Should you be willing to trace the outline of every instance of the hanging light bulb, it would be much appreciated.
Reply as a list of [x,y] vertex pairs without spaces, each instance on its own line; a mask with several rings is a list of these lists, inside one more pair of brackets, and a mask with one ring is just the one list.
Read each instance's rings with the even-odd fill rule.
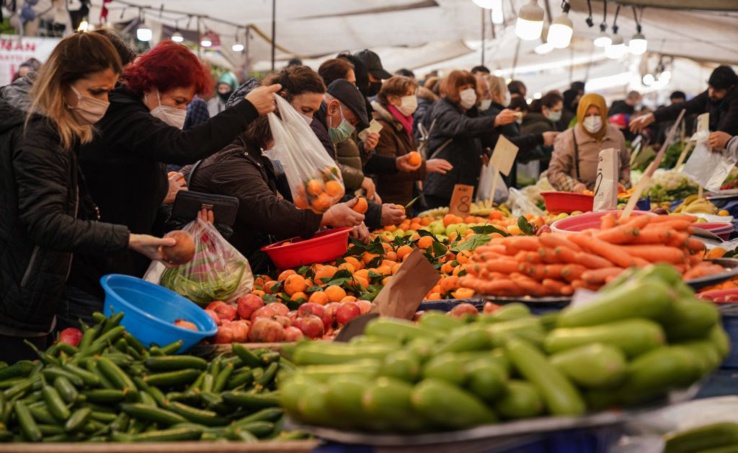
[[209,36],[207,34],[202,36],[200,43],[202,47],[208,48],[212,46],[212,42]]
[[645,36],[640,33],[636,33],[630,40],[628,44],[629,49],[632,55],[643,55],[647,50],[647,41]]
[[493,8],[492,11],[492,20],[493,24],[495,24],[500,25],[504,23],[504,14],[501,4],[499,8]]
[[554,46],[550,43],[549,42],[545,42],[540,44],[534,48],[535,53],[542,55],[547,54],[554,50]]
[[549,28],[547,38],[547,42],[551,44],[554,48],[565,48],[569,46],[573,33],[573,23],[568,15],[569,8],[570,8],[568,3],[564,2],[563,13],[553,21]]
[[532,41],[540,37],[543,26],[544,14],[544,10],[537,4],[537,0],[530,0],[529,3],[521,7],[519,11],[515,29],[516,34],[520,39]]
[[624,43],[622,36],[615,34],[612,41],[611,45],[606,48],[605,51],[606,57],[612,59],[619,59],[625,55],[628,50]]
[[597,47],[607,48],[612,42],[610,35],[606,32],[605,25],[601,26],[601,31],[598,37],[594,41],[594,45]]
[[501,9],[502,5],[502,0],[473,0],[474,3],[478,6],[485,9]]
[[643,84],[647,86],[651,86],[655,81],[655,78],[653,74],[649,73],[645,75],[644,75],[642,80]]
[[139,25],[136,31],[136,35],[138,40],[144,42],[148,42],[152,40],[153,36],[152,30],[146,25],[142,10],[139,8]]
[[82,20],[79,25],[77,31],[84,32],[90,31],[89,28],[90,26],[87,20]]
[[178,28],[172,36],[171,37],[172,42],[181,43],[184,41],[184,38]]
[[241,52],[245,49],[244,45],[238,42],[237,42],[232,45],[232,51],[237,52]]

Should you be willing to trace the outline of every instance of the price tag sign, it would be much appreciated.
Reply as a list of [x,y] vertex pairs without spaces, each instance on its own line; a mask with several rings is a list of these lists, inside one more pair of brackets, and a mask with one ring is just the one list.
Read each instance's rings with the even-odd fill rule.
[[617,150],[613,148],[610,148],[600,151],[596,181],[593,209],[595,211],[611,210],[617,208],[618,181],[619,158]]
[[709,113],[705,113],[700,115],[697,117],[697,126],[696,131],[697,133],[702,132],[709,132]]
[[471,204],[473,200],[474,186],[458,184],[454,186],[454,191],[451,199],[449,213],[464,218],[470,214]]
[[500,135],[491,157],[490,160],[490,164],[496,168],[500,172],[506,176],[508,176],[511,170],[518,152],[518,147],[513,144],[508,140],[504,136]]

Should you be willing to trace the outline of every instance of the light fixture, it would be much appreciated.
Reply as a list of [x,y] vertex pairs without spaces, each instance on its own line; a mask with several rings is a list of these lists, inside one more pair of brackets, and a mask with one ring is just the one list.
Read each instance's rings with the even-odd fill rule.
[[77,29],[77,31],[81,32],[85,32],[90,31],[89,28],[90,26],[88,21],[86,20],[82,20],[79,25]]
[[605,54],[607,58],[614,59],[619,59],[623,57],[628,50],[623,40],[622,36],[615,34],[612,41],[611,45],[605,49]]
[[611,44],[612,40],[610,36],[607,32],[607,0],[604,0],[603,11],[603,20],[599,27],[600,29],[600,33],[594,41],[594,45],[597,47],[607,48]]
[[[631,54],[636,55],[643,55],[647,50],[647,42],[646,37],[642,34],[641,21],[638,16],[635,6],[633,8],[634,19],[635,19],[637,31],[630,40],[628,44]],[[641,19],[642,17],[642,10],[641,12]]]
[[478,6],[485,9],[501,9],[502,5],[502,0],[473,0],[474,3]]
[[212,42],[209,36],[207,34],[202,36],[200,43],[202,47],[208,48],[212,46]]
[[239,30],[239,28],[237,28],[235,33],[234,36],[234,43],[232,46],[232,51],[235,52],[241,52],[243,51],[245,47],[239,40],[238,34]]
[[139,10],[139,25],[136,31],[136,35],[138,40],[143,42],[147,42],[151,41],[153,37],[153,33],[151,29],[146,25],[142,10]]
[[551,43],[547,42],[543,42],[534,48],[534,51],[536,54],[543,55],[547,54],[554,50],[554,46]]
[[530,0],[528,4],[522,6],[519,11],[515,29],[516,35],[521,39],[531,41],[539,38],[542,32],[544,16],[544,10],[538,5],[537,0]]
[[569,46],[573,33],[573,23],[569,17],[568,14],[570,7],[568,3],[565,0],[562,4],[563,11],[561,15],[555,19],[551,25],[550,25],[547,37],[547,42],[549,43],[555,48],[561,49]]
[[500,8],[496,8],[492,9],[492,13],[491,15],[493,24],[500,25],[504,23],[504,13],[501,5],[500,4]]
[[653,74],[649,73],[645,75],[644,75],[642,79],[643,84],[646,86],[650,86],[655,82],[655,78]]
[[177,43],[182,43],[184,40],[184,38],[182,34],[178,31],[177,31],[171,36],[171,40]]

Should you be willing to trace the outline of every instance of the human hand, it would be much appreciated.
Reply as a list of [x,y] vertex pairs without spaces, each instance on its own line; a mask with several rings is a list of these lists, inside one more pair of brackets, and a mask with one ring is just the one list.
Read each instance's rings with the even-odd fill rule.
[[353,227],[358,225],[364,221],[365,216],[353,210],[353,208],[358,201],[358,197],[347,202],[336,204],[326,211],[323,215],[321,226],[340,227]]
[[544,141],[544,145],[548,146],[552,146],[553,145],[556,138],[559,134],[559,132],[556,132],[551,131],[547,132],[542,133]]
[[381,205],[382,204],[382,200],[378,193],[375,192],[375,194],[373,200],[370,200],[377,204]]
[[572,190],[573,193],[580,193],[580,194],[587,190],[587,189],[586,185],[582,183],[579,183],[575,185]]
[[488,166],[490,161],[491,150],[488,146],[480,157],[482,159],[483,163],[484,166]]
[[363,243],[368,244],[371,240],[370,232],[364,223],[361,224],[353,228],[350,233],[350,237],[357,239]]
[[248,101],[254,106],[260,115],[262,115],[273,112],[276,107],[275,94],[283,88],[280,84],[275,84],[268,86],[261,86],[251,91],[245,98]]
[[169,264],[161,260],[165,257],[161,254],[161,247],[167,247],[174,246],[177,241],[173,238],[158,238],[150,235],[134,234],[130,234],[129,239],[128,247],[152,260],[156,260],[164,262],[165,266]]
[[443,159],[432,159],[427,161],[426,162],[426,172],[431,173],[436,173],[445,174],[449,171],[453,169],[453,166],[447,161]]
[[409,153],[404,155],[403,155],[396,158],[396,167],[399,171],[404,172],[411,172],[417,170],[422,164],[416,166],[410,165],[409,160],[411,155]]
[[406,219],[406,215],[404,207],[397,205],[388,203],[382,205],[382,215],[381,217],[383,226],[394,225],[400,224],[404,220]]
[[708,142],[711,148],[718,149],[725,149],[728,142],[732,137],[730,134],[720,131],[710,133],[708,138]]
[[368,153],[375,149],[379,141],[380,135],[376,132],[369,132],[367,136],[364,140],[364,152]]
[[516,121],[517,117],[518,117],[515,111],[510,109],[504,109],[495,117],[494,126],[497,127],[507,125],[512,123]]
[[376,190],[376,188],[374,182],[371,178],[365,177],[363,181],[362,180],[361,188],[365,190],[366,194],[366,196],[369,200],[373,200],[375,196]]
[[650,114],[640,116],[632,119],[629,124],[630,131],[634,133],[639,133],[649,125],[655,121],[655,117],[654,117],[653,113],[648,113]]
[[168,181],[169,186],[167,194],[164,200],[164,204],[172,204],[176,198],[176,194],[181,190],[188,190],[184,176],[180,173],[176,172],[177,173],[170,173]]
[[214,214],[212,210],[206,208],[202,208],[197,214],[198,219],[210,224],[214,224]]

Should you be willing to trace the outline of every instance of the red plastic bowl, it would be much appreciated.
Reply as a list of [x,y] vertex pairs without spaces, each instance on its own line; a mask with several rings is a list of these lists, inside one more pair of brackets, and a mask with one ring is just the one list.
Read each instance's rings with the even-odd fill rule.
[[541,192],[546,208],[550,214],[556,214],[565,213],[569,214],[575,211],[589,212],[593,210],[593,206],[594,196],[567,192],[549,191],[547,192]]
[[738,289],[728,289],[726,290],[717,290],[709,291],[697,294],[698,297],[702,299],[711,301],[717,304],[730,303],[738,303]]
[[[590,229],[600,229],[601,223],[601,219],[606,213],[611,212],[616,213],[616,215],[622,214],[622,211],[614,210],[609,211],[605,211],[586,213],[581,214],[556,221],[551,226],[551,230],[554,232],[559,232],[568,233],[579,232]],[[630,213],[634,216],[639,215],[648,215],[653,216],[657,214],[647,211],[639,211],[635,210]]]
[[724,222],[704,222],[702,223],[697,222],[693,223],[694,227],[703,229],[712,233],[724,240],[728,240],[731,234],[735,229],[732,223]]
[[298,237],[293,238],[261,248],[279,269],[288,269],[310,264],[327,262],[338,258],[346,253],[348,248],[348,238],[351,228],[331,229],[317,233],[313,238],[305,240]]

